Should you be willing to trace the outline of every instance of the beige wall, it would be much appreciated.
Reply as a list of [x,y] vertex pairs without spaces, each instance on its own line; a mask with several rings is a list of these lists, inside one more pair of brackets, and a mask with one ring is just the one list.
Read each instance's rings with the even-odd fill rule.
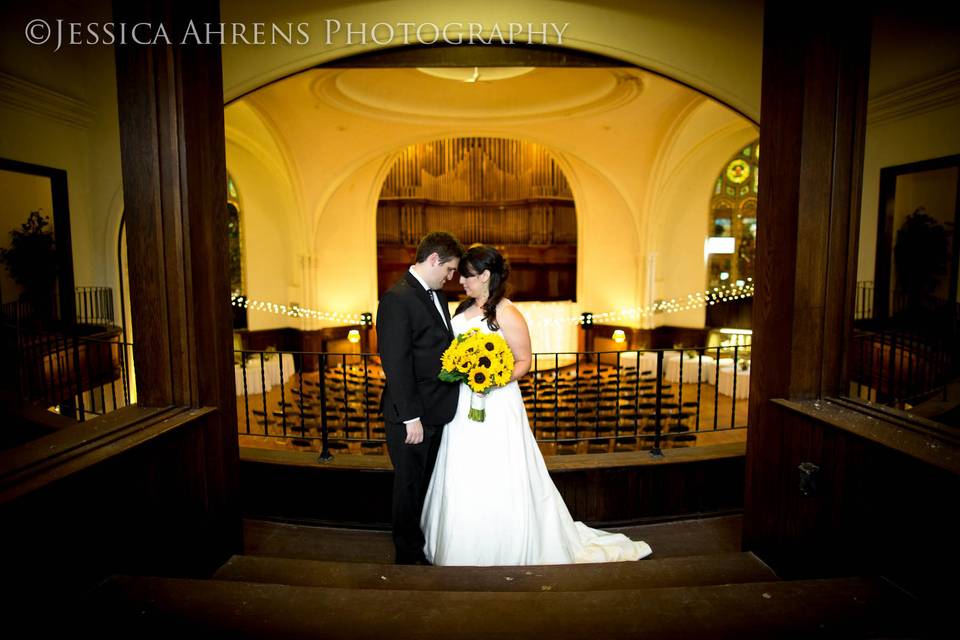
[[[689,294],[705,291],[706,286],[706,262],[703,248],[708,234],[710,202],[716,177],[733,154],[758,137],[758,131],[751,123],[736,117],[712,101],[700,100],[678,115],[677,121],[665,141],[654,183],[655,192],[647,218],[651,221],[646,233],[655,275],[651,301],[658,299],[684,301]],[[705,309],[699,308],[654,317],[652,326],[668,325],[690,327],[704,327]]]
[[[15,172],[0,170],[0,194],[4,194],[0,202],[0,249],[9,248],[11,243],[10,231],[19,230],[32,211],[38,211],[50,220],[49,230],[54,231],[53,224],[51,182],[49,178]],[[6,266],[0,263],[0,296],[3,302],[11,302],[19,297],[20,289],[10,276]]]
[[[51,46],[35,46],[25,43],[24,26],[29,19],[105,21],[110,17],[109,3],[101,1],[86,3],[82,7],[65,2],[9,3],[0,22],[0,157],[67,170],[67,178],[75,281],[78,286],[93,285],[115,286],[116,225],[108,230],[111,205],[120,190],[119,145],[113,53],[109,46],[79,46],[54,52]],[[109,249],[106,234],[113,235]]]
[[[563,131],[562,119],[509,125],[487,122],[464,128],[448,122],[366,128],[357,120],[338,122],[319,139],[309,133],[326,125],[320,114],[308,119],[291,104],[279,110],[257,98],[227,107],[227,162],[240,187],[248,293],[279,303],[293,302],[329,310],[372,311],[375,303],[373,213],[376,188],[390,154],[406,144],[452,134],[521,137],[548,145],[564,163],[582,211],[578,303],[596,312],[646,304],[703,289],[705,282],[702,251],[710,183],[731,152],[757,135],[751,122],[692,94],[656,93],[650,80],[653,115],[628,131],[604,131],[604,114],[587,117],[583,131]],[[224,46],[224,89],[228,100],[321,62],[377,47],[323,42],[323,19],[359,22],[570,22],[563,45],[615,57],[664,74],[715,97],[755,120],[759,116],[761,2],[752,0],[731,4],[700,0],[680,3],[558,2],[535,0],[512,4],[390,1],[360,4],[295,0],[268,4],[253,0],[223,2],[223,21],[308,21],[313,38],[308,46]],[[116,245],[122,202],[112,51],[106,46],[80,46],[58,52],[24,43],[23,26],[28,18],[107,21],[111,9],[105,0],[80,5],[65,0],[4,5],[0,31],[0,148],[2,157],[67,169],[77,285],[117,285]],[[960,105],[942,86],[939,101],[868,126],[864,167],[859,279],[872,279],[879,172],[882,167],[957,153],[960,148]],[[914,82],[955,67],[954,59],[918,48],[915,37],[905,44],[896,29],[876,48],[871,83],[896,101],[905,79]],[[700,325],[702,311],[649,318],[647,324]],[[286,318],[251,312],[251,328],[291,325]],[[911,63],[905,66],[897,47],[903,45]],[[306,134],[291,137],[290,123]]]
[[[294,302],[305,305],[301,288],[300,258],[308,245],[308,234],[297,198],[299,191],[292,185],[291,170],[269,131],[269,126],[255,109],[246,104],[235,104],[226,109],[226,150],[227,170],[233,177],[239,193],[245,292],[249,297],[285,305]],[[291,325],[289,318],[250,309],[248,313],[248,328],[255,329]]]
[[955,123],[960,122],[960,103],[914,115],[906,114],[902,117],[885,123],[868,127],[865,142],[865,149],[857,281],[874,281],[880,189],[880,171],[884,168],[960,153],[960,127]]
[[453,3],[440,0],[341,3],[337,0],[289,0],[269,4],[254,0],[234,0],[222,3],[222,20],[250,23],[257,21],[307,23],[311,41],[305,46],[235,46],[224,60],[224,86],[228,101],[274,80],[322,62],[379,48],[374,43],[348,45],[342,33],[334,37],[330,45],[325,44],[324,21],[330,19],[353,23],[402,22],[446,24],[475,21],[489,25],[496,23],[570,23],[564,34],[564,46],[613,57],[662,73],[720,99],[755,120],[759,115],[762,9],[761,0],[739,0],[723,3],[707,0],[686,0],[682,2],[624,2],[620,0],[561,2],[554,0],[527,0],[505,4],[475,0]]

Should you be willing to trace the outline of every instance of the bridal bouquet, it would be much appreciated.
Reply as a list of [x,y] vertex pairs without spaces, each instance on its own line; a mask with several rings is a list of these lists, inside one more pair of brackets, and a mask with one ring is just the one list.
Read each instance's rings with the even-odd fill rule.
[[448,382],[465,382],[473,392],[468,416],[471,420],[482,422],[485,418],[485,393],[492,388],[506,385],[510,380],[514,365],[514,358],[505,340],[500,335],[481,332],[477,327],[457,336],[443,354],[439,379]]

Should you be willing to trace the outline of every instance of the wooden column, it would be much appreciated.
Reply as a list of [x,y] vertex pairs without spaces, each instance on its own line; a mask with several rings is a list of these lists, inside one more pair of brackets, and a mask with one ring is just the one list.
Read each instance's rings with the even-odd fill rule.
[[745,502],[744,541],[746,548],[758,548],[769,536],[777,518],[778,487],[790,485],[797,469],[781,469],[787,447],[771,399],[815,399],[845,392],[844,356],[852,326],[870,37],[869,17],[858,8],[835,4],[824,14],[804,4],[769,2],[765,5],[761,113],[758,247],[753,310],[753,350]]
[[204,23],[219,23],[219,1],[199,0],[186,4],[165,0],[132,3],[119,1],[114,4],[114,22],[130,24],[147,21],[155,29],[162,24],[171,43],[116,45],[116,58],[125,216],[127,233],[138,402],[143,407],[211,407],[218,409],[208,421],[200,440],[202,468],[182,469],[184,476],[202,476],[209,504],[208,517],[218,533],[211,542],[228,550],[238,550],[241,532],[237,493],[239,467],[229,298],[225,158],[221,57],[219,44],[182,44],[189,20],[198,25],[201,38],[205,37]]

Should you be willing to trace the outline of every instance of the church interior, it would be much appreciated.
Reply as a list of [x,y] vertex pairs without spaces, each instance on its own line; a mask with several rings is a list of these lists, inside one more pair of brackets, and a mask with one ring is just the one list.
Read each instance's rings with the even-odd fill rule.
[[[869,8],[740,1],[449,3],[209,0],[192,3],[44,0],[4,5],[0,49],[0,317],[4,365],[0,380],[0,547],[15,592],[3,610],[39,629],[83,628],[105,636],[196,629],[241,636],[408,636],[697,637],[941,637],[953,597],[957,527],[949,513],[960,486],[960,127],[960,12],[946,5],[879,3]],[[637,563],[523,567],[405,567],[393,564],[390,524],[392,468],[379,401],[385,384],[374,320],[381,295],[413,264],[419,239],[435,229],[498,248],[511,264],[509,295],[530,326],[534,364],[519,382],[531,429],[553,480],[575,519],[650,542],[654,555]],[[465,294],[456,277],[443,287],[452,312]]]

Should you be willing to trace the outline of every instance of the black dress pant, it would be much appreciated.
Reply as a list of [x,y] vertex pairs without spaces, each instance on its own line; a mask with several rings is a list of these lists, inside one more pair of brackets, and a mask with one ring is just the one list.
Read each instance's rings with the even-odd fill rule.
[[396,563],[410,563],[424,560],[423,550],[425,539],[419,523],[428,486],[435,464],[442,434],[442,426],[424,425],[424,440],[418,444],[406,444],[406,424],[387,422],[385,426],[388,451],[394,468],[394,477],[392,511],[393,538],[396,550]]

